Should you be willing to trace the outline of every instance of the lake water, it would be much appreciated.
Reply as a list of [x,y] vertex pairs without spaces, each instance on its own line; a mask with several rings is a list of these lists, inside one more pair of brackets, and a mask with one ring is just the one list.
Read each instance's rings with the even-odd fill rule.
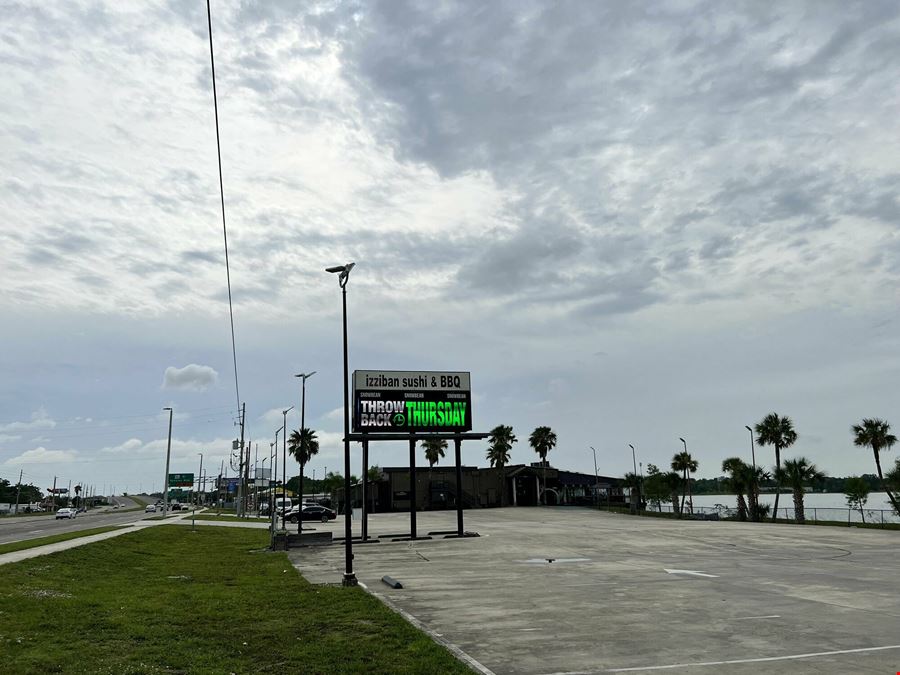
[[[841,493],[806,493],[804,499],[804,509],[807,520],[823,520],[845,522],[860,522],[864,517],[866,522],[887,522],[899,523],[900,519],[893,511],[886,494],[882,492],[872,492],[869,497],[862,514],[847,507],[845,495]],[[736,495],[694,495],[693,500],[695,510],[702,508],[708,510],[719,505],[736,510]],[[793,519],[793,497],[791,493],[782,492],[779,502],[778,517]],[[761,493],[760,503],[774,506],[774,493]],[[670,510],[663,504],[663,510]]]

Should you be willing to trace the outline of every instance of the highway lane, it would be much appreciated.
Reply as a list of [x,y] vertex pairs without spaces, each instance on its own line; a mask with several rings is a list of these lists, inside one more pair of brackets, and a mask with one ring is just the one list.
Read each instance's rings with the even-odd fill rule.
[[[126,505],[119,509],[105,507],[94,509],[86,513],[77,514],[77,518],[56,520],[54,516],[4,517],[0,519],[0,544],[43,537],[63,533],[112,525],[126,525],[158,514],[144,513],[143,509],[124,513],[125,509],[139,506],[127,497],[117,497],[119,501]],[[148,496],[143,499],[152,501]]]

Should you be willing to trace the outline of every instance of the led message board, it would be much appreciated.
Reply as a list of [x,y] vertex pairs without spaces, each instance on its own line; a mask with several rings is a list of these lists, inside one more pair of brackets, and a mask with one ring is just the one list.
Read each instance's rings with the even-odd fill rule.
[[353,371],[353,431],[359,433],[463,432],[472,430],[470,378],[469,372],[423,371]]

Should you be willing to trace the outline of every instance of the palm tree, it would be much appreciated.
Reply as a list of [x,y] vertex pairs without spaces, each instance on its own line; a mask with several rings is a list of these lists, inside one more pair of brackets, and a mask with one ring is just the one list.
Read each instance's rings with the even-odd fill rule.
[[288,441],[290,454],[300,465],[299,490],[299,504],[301,511],[303,507],[303,489],[304,467],[319,451],[319,444],[315,431],[308,428],[302,428],[304,429],[292,431]]
[[543,480],[544,502],[546,505],[546,460],[548,452],[554,448],[557,443],[557,434],[553,432],[549,426],[541,426],[534,429],[529,438],[530,445],[539,456],[541,460],[543,468]]
[[877,471],[882,488],[886,492],[891,503],[896,512],[900,513],[897,497],[891,491],[883,476],[879,453],[884,450],[889,450],[897,441],[897,437],[890,433],[890,425],[884,420],[876,418],[864,418],[861,424],[851,427],[854,434],[854,445],[862,447],[871,447],[874,455]]
[[[622,485],[631,489],[632,498],[630,500],[631,505],[636,503],[632,496],[639,496],[641,487],[641,478],[639,475],[632,472],[627,472],[624,477]],[[636,508],[640,508],[638,503]]]
[[[681,471],[684,482],[683,495],[681,505],[681,513],[684,509],[684,502],[691,489],[690,474],[697,471],[699,464],[687,451],[683,451],[674,455],[671,465],[673,471]],[[692,508],[692,495],[689,504],[691,513],[693,513]]]
[[517,442],[517,438],[513,433],[513,427],[505,425],[497,425],[489,434],[488,441],[489,445],[486,456],[490,463],[491,467],[495,467],[501,469],[501,507],[505,502],[505,471],[502,471],[509,461],[511,448],[513,443]]
[[420,441],[424,449],[426,461],[428,461],[431,469],[441,458],[444,458],[448,444],[447,439],[432,437]]
[[761,506],[759,503],[759,485],[769,480],[771,476],[762,466],[756,466],[754,475],[754,467],[745,464],[747,475],[747,494],[748,506],[750,517],[753,522],[759,522],[763,520],[768,510],[768,505]]
[[737,496],[737,503],[738,517],[739,521],[746,521],[748,510],[747,503],[744,497],[744,491],[747,490],[749,495],[753,490],[752,484],[748,484],[748,480],[752,475],[752,468],[747,466],[740,458],[732,457],[722,461],[722,470],[728,474],[727,484],[730,489],[734,490]]
[[669,471],[664,474],[664,482],[671,497],[671,501],[673,506],[673,513],[680,516],[681,512],[679,505],[679,492],[681,485],[681,478],[676,471]]
[[439,460],[445,456],[445,451],[448,446],[447,439],[432,437],[421,440],[421,443],[424,450],[425,457],[429,464],[429,490],[428,494],[429,506],[431,506],[432,480],[433,467]]
[[765,416],[763,420],[755,425],[755,429],[757,436],[756,442],[761,446],[770,445],[774,446],[776,459],[776,492],[772,519],[774,523],[777,519],[779,498],[781,485],[778,479],[781,462],[780,451],[793,445],[797,439],[797,434],[793,427],[793,422],[788,416],[781,417],[774,412]]
[[[894,468],[887,473],[885,478],[886,482],[891,489],[900,492],[900,459],[896,459]],[[895,512],[900,516],[900,510],[895,505]]]
[[776,480],[780,483],[786,483],[792,488],[796,523],[801,524],[805,523],[804,503],[805,485],[809,483],[814,483],[820,481],[824,478],[824,473],[804,457],[800,457],[792,460],[785,460],[783,467],[778,469],[776,473]]
[[[376,464],[369,468],[367,472],[367,480],[371,483],[376,483],[381,480],[382,473],[380,467]],[[370,491],[371,495],[371,508],[370,512],[374,514],[375,508],[375,501],[376,497],[375,490],[373,489]]]

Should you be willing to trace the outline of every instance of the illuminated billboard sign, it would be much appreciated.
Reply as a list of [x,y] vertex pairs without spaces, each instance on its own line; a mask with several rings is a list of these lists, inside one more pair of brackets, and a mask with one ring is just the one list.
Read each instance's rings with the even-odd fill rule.
[[353,431],[358,433],[459,432],[470,431],[472,427],[470,376],[469,372],[421,371],[353,371]]

